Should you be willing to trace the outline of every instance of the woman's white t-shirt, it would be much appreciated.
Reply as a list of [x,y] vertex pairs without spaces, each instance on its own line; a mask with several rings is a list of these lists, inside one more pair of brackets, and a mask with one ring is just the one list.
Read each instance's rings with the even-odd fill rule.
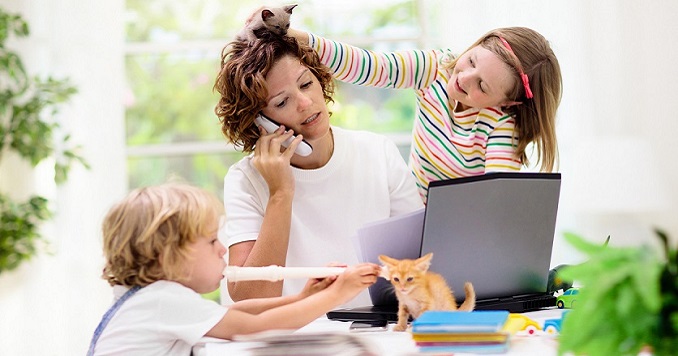
[[[353,265],[360,262],[351,239],[359,228],[368,223],[417,210],[424,206],[417,190],[415,180],[394,143],[384,136],[370,132],[347,130],[332,126],[335,145],[333,155],[326,165],[317,169],[305,170],[292,167],[295,183],[290,235],[286,265],[297,267],[309,266],[314,267],[325,266],[333,262]],[[227,247],[241,242],[257,240],[269,197],[269,190],[265,181],[251,162],[251,155],[231,166],[225,178],[224,197],[227,218],[224,231]],[[286,279],[283,286],[283,295],[298,294],[306,283],[305,279]],[[344,306],[362,306],[372,304],[366,290]]]

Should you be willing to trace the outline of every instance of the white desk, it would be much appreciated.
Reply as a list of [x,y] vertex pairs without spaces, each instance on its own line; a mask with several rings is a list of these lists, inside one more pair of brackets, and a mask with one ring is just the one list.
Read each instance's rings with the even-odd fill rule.
[[[377,332],[367,332],[356,334],[362,338],[366,338],[369,343],[373,344],[380,355],[387,355],[391,356],[420,354],[409,332],[396,332],[392,331],[394,324],[389,324],[389,331]],[[557,338],[545,335],[537,335],[533,336],[515,336],[511,338],[509,352],[501,355],[529,355],[552,356],[557,355]],[[210,338],[205,338],[192,350],[195,356],[249,355],[248,350],[255,343],[247,342],[232,342]],[[347,332],[351,322],[332,321],[325,318],[320,318],[303,328],[296,333],[313,332]],[[544,320],[561,317],[562,309],[547,309],[538,311],[525,313],[525,315],[533,319],[541,325],[543,325]]]

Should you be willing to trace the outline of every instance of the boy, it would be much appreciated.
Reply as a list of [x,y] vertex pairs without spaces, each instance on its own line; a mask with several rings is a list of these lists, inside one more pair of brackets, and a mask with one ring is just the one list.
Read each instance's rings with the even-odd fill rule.
[[216,197],[201,189],[183,184],[165,184],[159,186],[136,189],[110,210],[103,222],[104,253],[107,261],[102,276],[113,286],[116,303],[104,316],[94,335],[87,355],[125,354],[161,355],[168,354],[190,354],[192,346],[203,336],[230,339],[235,335],[254,333],[272,329],[294,329],[302,327],[332,309],[344,303],[375,282],[379,272],[379,265],[363,264],[350,267],[340,276],[319,280],[310,280],[299,295],[245,300],[226,307],[203,298],[199,295],[218,289],[226,263],[223,258],[227,250],[216,237],[224,207]]

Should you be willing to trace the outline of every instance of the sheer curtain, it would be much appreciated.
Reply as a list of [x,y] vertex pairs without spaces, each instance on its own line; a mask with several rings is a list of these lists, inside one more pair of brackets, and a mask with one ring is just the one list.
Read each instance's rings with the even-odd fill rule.
[[[124,1],[30,0],[2,0],[5,11],[21,14],[31,25],[31,37],[12,42],[12,48],[20,52],[29,73],[70,79],[78,90],[72,101],[63,107],[59,115],[65,128],[71,133],[73,142],[83,146],[82,153],[91,165],[90,170],[75,166],[66,185],[55,187],[52,181],[53,172],[41,167],[35,171],[25,170],[25,174],[32,176],[34,184],[22,185],[20,194],[41,193],[51,199],[56,216],[42,231],[49,241],[51,253],[43,253],[13,272],[0,274],[0,353],[8,355],[64,355],[85,354],[93,331],[112,299],[109,286],[99,277],[103,264],[100,227],[102,218],[109,206],[126,192],[122,95],[123,79],[123,16]],[[16,167],[4,167],[1,174],[16,175],[20,172]],[[31,181],[29,176],[20,179]]]

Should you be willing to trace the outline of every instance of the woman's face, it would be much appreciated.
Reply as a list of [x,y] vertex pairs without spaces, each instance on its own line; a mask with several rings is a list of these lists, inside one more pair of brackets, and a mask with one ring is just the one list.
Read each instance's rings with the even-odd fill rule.
[[511,102],[506,96],[517,83],[508,65],[503,62],[495,53],[479,45],[472,48],[459,57],[446,88],[450,98],[459,101],[465,109],[470,107],[481,108],[506,105]]
[[310,142],[329,134],[329,114],[320,83],[313,73],[301,62],[293,56],[285,56],[278,60],[273,66],[265,78],[269,95],[266,105],[262,111],[267,116],[288,128],[293,130],[297,134],[302,134],[305,139]]

